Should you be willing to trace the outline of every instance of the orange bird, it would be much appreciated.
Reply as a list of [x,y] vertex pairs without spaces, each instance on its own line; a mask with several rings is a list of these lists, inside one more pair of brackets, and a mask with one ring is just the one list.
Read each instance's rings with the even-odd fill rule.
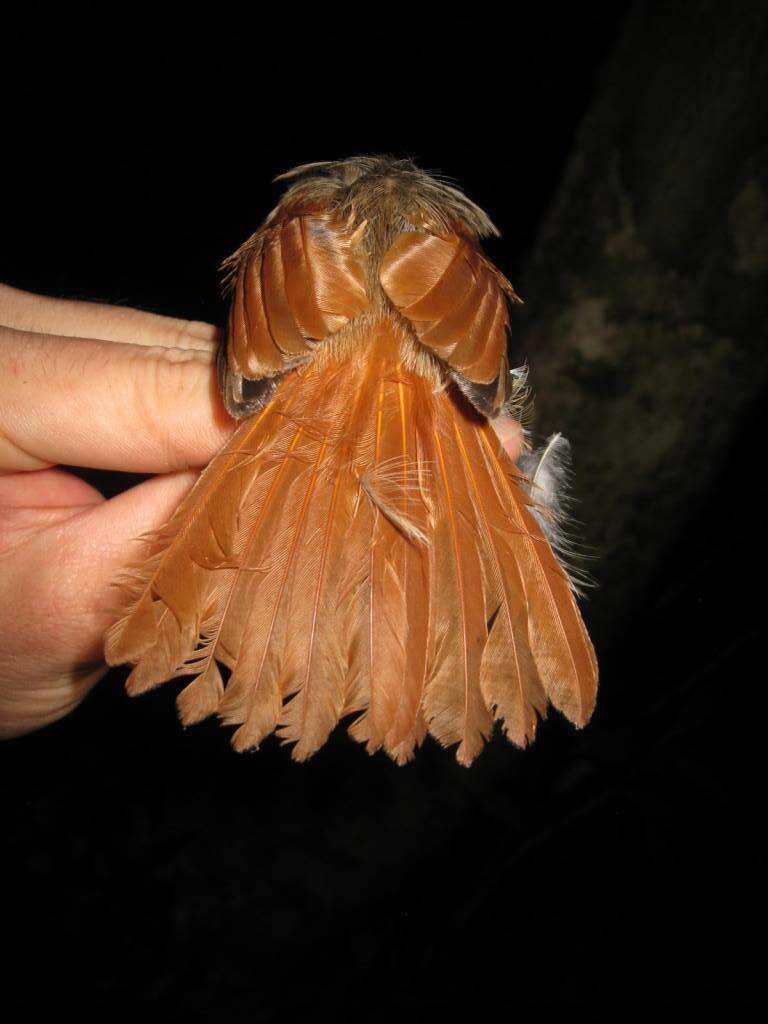
[[[301,166],[281,177],[291,184],[265,224],[224,263],[232,296],[227,332],[219,354],[219,384],[229,414],[243,421],[164,528],[150,539],[145,562],[126,571],[124,613],[106,635],[107,662],[133,664],[127,692],[138,695],[176,676],[192,676],[177,700],[185,725],[214,714],[236,729],[231,740],[238,751],[254,748],[275,731],[300,761],[320,748],[341,718],[354,716],[348,732],[371,752],[382,749],[399,764],[408,762],[428,732],[469,766],[499,720],[512,743],[525,748],[550,702],[578,727],[586,724],[594,707],[597,683],[596,658],[576,604],[573,583],[553,552],[559,532],[551,491],[557,478],[555,455],[527,455],[515,465],[491,425],[519,419],[524,376],[508,367],[508,306],[520,301],[508,281],[483,253],[478,239],[498,232],[484,212],[455,188],[404,160],[364,157]],[[546,452],[563,454],[556,435]]]

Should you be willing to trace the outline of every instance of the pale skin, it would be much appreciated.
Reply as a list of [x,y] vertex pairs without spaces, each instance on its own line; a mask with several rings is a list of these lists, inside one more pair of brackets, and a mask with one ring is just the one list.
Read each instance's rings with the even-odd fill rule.
[[[141,534],[158,528],[168,519],[202,468],[235,429],[217,394],[213,364],[219,335],[215,326],[118,307],[38,296],[0,284],[0,739],[10,739],[40,729],[72,712],[104,674],[103,635],[113,618],[117,594],[113,582],[126,564],[142,556]],[[60,464],[158,475],[109,500],[76,476],[59,468]],[[494,424],[506,450],[516,460],[522,440],[518,423],[507,418]]]

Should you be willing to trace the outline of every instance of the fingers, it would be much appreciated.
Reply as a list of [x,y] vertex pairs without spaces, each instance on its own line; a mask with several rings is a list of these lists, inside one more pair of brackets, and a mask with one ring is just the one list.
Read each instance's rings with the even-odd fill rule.
[[[50,510],[59,517],[52,522],[38,513],[34,530],[27,527],[25,540],[9,549],[7,572],[0,578],[0,594],[3,608],[13,608],[15,621],[36,632],[30,653],[51,663],[63,658],[71,665],[102,660],[102,634],[109,622],[118,597],[113,582],[126,565],[140,556],[144,544],[140,536],[163,526],[196,479],[197,473],[189,471],[152,478],[109,501],[86,499],[80,506]],[[54,469],[39,474],[41,486],[58,487],[67,474]]]
[[184,320],[117,306],[41,296],[0,284],[0,325],[22,331],[72,337],[97,339],[141,345],[199,349],[203,351],[213,351],[217,345],[218,331],[213,325],[197,321]]
[[96,489],[72,474],[54,469],[30,473],[21,473],[0,475],[0,559],[19,544],[26,542],[31,531],[38,536],[40,531],[71,518],[77,511],[103,503],[105,499]]
[[[0,549],[5,570],[0,575],[0,624],[8,628],[0,629],[0,740],[40,728],[73,710],[104,672],[103,635],[113,618],[120,594],[113,584],[123,566],[141,555],[143,543],[135,538],[164,524],[197,476],[190,472],[154,478],[110,501],[59,469],[0,479],[0,502],[7,501],[0,514]],[[2,552],[2,533],[7,524],[17,537]],[[60,505],[68,495],[76,504],[70,508]],[[51,495],[55,495],[54,506],[47,506]]]
[[507,454],[513,462],[517,461],[521,454],[524,438],[522,425],[511,416],[503,415],[490,420],[490,424]]
[[49,554],[55,553],[55,557],[45,557],[40,571],[45,574],[47,599],[66,610],[69,635],[63,640],[72,647],[73,660],[84,663],[103,659],[103,633],[113,620],[121,597],[114,583],[127,565],[142,557],[145,547],[142,536],[161,527],[171,516],[196,479],[197,473],[188,471],[152,478],[110,500],[84,507],[67,521],[50,531]]
[[62,463],[70,465],[138,472],[164,472],[204,465],[221,446],[234,427],[221,404],[216,387],[212,352],[201,349],[123,344],[94,339],[57,336],[0,328],[0,472],[28,471]]
[[3,519],[10,510],[26,510],[39,515],[42,510],[62,509],[66,511],[76,507],[104,502],[104,497],[94,487],[73,474],[54,469],[50,469],[34,473],[0,475],[0,528]]

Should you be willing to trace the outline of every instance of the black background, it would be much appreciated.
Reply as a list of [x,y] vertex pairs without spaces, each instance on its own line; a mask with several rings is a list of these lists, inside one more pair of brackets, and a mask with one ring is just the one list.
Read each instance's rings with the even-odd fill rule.
[[[112,673],[69,720],[0,749],[5,867],[3,878],[4,1005],[24,1017],[46,1004],[61,1014],[160,1015],[167,1020],[421,1019],[431,1010],[451,1017],[464,1005],[479,1016],[567,1013],[572,1020],[727,1019],[756,1007],[760,940],[751,934],[764,858],[757,839],[763,803],[757,776],[763,722],[754,705],[766,676],[758,658],[762,609],[744,588],[759,583],[766,559],[745,542],[761,516],[757,454],[764,417],[757,412],[713,492],[663,562],[642,612],[600,650],[603,689],[594,721],[578,735],[555,715],[525,754],[496,739],[468,772],[430,741],[407,769],[365,754],[340,731],[308,765],[295,765],[274,741],[252,756],[237,756],[215,723],[182,732],[175,719],[173,685],[133,702],[124,697],[121,673]],[[129,4],[27,5],[5,23],[1,280],[33,291],[116,302],[183,317],[222,321],[216,267],[270,210],[278,193],[270,178],[298,162],[390,151],[452,175],[504,230],[489,252],[513,280],[520,274],[627,5],[516,5],[504,15],[485,6],[461,15],[410,6],[259,13],[250,5],[158,5],[151,13]],[[112,492],[126,482],[101,476],[100,485]]]

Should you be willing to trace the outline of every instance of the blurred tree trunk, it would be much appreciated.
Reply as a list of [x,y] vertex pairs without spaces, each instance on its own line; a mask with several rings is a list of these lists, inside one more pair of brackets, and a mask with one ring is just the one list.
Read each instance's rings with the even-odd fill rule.
[[[586,610],[603,639],[621,630],[673,540],[714,483],[747,408],[757,400],[768,376],[768,5],[684,1],[674,4],[639,3],[627,20],[579,133],[556,199],[543,224],[521,291],[527,302],[518,321],[519,355],[529,358],[535,399],[533,429],[539,436],[561,429],[574,443],[576,516],[585,524],[584,537],[597,552],[600,588]],[[738,501],[739,495],[720,495],[720,500]]]

